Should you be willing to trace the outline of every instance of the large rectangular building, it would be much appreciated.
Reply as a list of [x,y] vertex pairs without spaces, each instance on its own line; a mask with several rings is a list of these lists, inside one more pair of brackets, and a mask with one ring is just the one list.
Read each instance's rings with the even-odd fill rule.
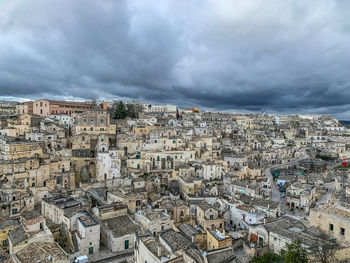
[[72,118],[71,118],[73,123],[72,128],[74,134],[79,134],[83,133],[92,134],[99,134],[103,133],[108,134],[116,134],[116,124],[110,124],[110,115],[105,111],[92,110],[90,111],[86,111],[82,114],[72,114]]
[[71,115],[72,113],[76,113],[83,112],[87,110],[91,109],[92,103],[90,102],[84,102],[64,101],[48,100],[44,99],[40,99],[38,100],[33,102],[33,114],[39,115],[45,117],[49,116],[50,115],[55,115],[62,114]]

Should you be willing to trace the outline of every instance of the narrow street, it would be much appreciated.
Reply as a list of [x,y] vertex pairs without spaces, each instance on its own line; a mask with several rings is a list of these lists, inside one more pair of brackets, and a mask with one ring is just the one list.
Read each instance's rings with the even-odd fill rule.
[[266,168],[264,172],[265,176],[271,180],[271,199],[272,201],[281,202],[281,195],[276,183],[273,179],[273,177],[271,171],[272,168],[275,168],[286,165],[290,165],[298,162],[305,159],[309,158],[309,155],[305,153],[304,157],[294,160],[280,164],[276,165]]

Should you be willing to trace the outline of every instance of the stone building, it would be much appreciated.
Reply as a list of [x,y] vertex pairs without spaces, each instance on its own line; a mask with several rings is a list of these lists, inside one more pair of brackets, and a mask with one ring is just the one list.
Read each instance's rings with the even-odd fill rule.
[[106,214],[101,221],[101,241],[110,251],[115,252],[122,252],[131,251],[134,249],[135,239],[135,233],[141,231],[141,227],[133,220],[130,217],[127,213],[127,211],[123,205],[119,207],[115,207],[112,209],[118,213],[110,213]]
[[110,123],[110,117],[108,113],[103,111],[92,110],[94,111],[87,111],[83,113],[79,114],[73,114],[71,118],[73,123],[72,124],[72,130],[74,134],[79,134],[83,133],[92,134],[116,134],[116,125]]
[[171,215],[167,214],[165,210],[161,209],[156,209],[152,210],[146,209],[145,210],[137,211],[135,214],[135,220],[140,223],[141,226],[146,230],[148,230],[155,235],[158,233],[168,229],[172,229],[173,227],[173,220],[171,220]]
[[339,242],[345,244],[350,244],[350,210],[337,204],[326,203],[324,205],[310,210],[310,225],[318,227],[334,238]]

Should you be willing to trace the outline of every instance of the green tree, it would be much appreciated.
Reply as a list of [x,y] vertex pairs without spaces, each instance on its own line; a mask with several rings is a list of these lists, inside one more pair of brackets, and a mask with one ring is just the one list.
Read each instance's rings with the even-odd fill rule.
[[139,118],[140,113],[144,110],[143,109],[141,105],[135,103],[131,103],[126,106],[126,107],[128,115],[128,117],[133,118]]
[[250,262],[251,263],[283,263],[284,261],[283,257],[277,254],[273,253],[267,253],[262,256],[258,256],[253,258]]
[[119,102],[119,103],[116,107],[114,113],[114,118],[117,119],[125,119],[127,117],[128,113],[128,112],[123,102]]
[[307,253],[306,249],[302,247],[301,241],[297,239],[298,240],[293,241],[292,243],[286,244],[286,250],[283,254],[284,259],[284,263],[308,263]]

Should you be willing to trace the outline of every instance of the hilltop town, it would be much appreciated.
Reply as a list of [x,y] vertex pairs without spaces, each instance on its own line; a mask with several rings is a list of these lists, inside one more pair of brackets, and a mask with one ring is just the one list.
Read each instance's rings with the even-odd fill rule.
[[350,187],[347,161],[350,156],[350,128],[329,115],[305,114],[278,115],[263,112],[244,114],[224,113],[204,111],[199,108],[180,108],[175,105],[157,105],[139,102],[101,101],[74,102],[41,99],[27,102],[1,101],[0,109],[0,262],[119,262],[158,263],[162,262],[209,263],[229,262],[240,263],[257,262],[265,255],[284,256],[291,243],[307,252],[309,262],[346,262],[350,254]]

